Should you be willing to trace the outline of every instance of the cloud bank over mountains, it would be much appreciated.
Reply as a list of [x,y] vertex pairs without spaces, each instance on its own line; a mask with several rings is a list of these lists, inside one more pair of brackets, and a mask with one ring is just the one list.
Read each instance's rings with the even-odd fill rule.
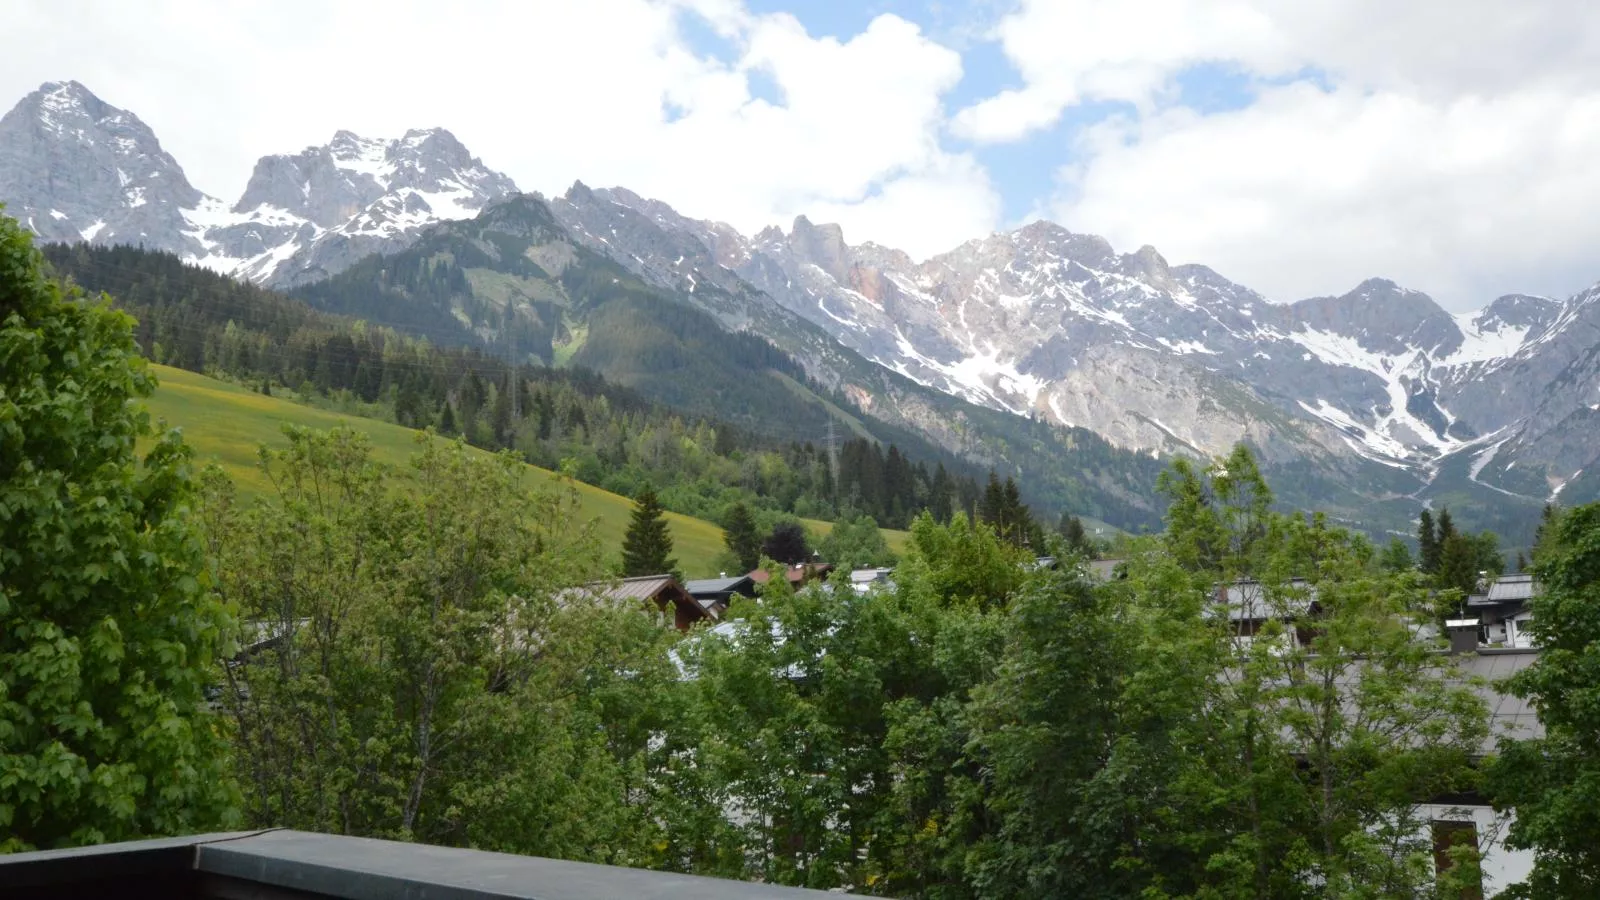
[[881,14],[861,16],[857,5],[696,0],[481,2],[467,15],[434,3],[217,5],[169,0],[135,7],[66,0],[37,0],[11,11],[12,48],[0,63],[0,92],[19,98],[46,80],[72,78],[96,86],[110,103],[139,111],[203,192],[237,195],[263,146],[290,154],[341,129],[391,135],[423,123],[444,126],[523,187],[557,194],[573,181],[626,185],[692,215],[727,221],[748,232],[799,216],[841,223],[849,234],[926,256],[1035,215],[1130,246],[1156,244],[1174,261],[1200,260],[1280,301],[1335,292],[1375,272],[1427,291],[1455,309],[1512,289],[1563,295],[1595,280],[1600,168],[1600,6],[1551,0],[1312,4],[1282,0],[973,3],[962,42],[934,23],[952,4],[880,3]]

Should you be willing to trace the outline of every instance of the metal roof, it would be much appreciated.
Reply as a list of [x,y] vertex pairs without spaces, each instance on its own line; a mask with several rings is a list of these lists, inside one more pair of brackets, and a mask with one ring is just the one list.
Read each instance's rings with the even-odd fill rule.
[[[1530,702],[1506,692],[1502,680],[1533,664],[1538,658],[1538,651],[1531,649],[1481,649],[1475,652],[1456,654],[1439,652],[1425,677],[1439,678],[1454,686],[1466,685],[1483,702],[1488,718],[1488,733],[1479,747],[1479,755],[1495,753],[1502,741],[1544,737],[1544,730]],[[1357,663],[1337,674],[1334,680],[1343,697],[1340,702],[1353,712],[1355,702],[1352,697],[1363,676],[1364,664]]]
[[857,569],[850,572],[850,579],[853,584],[860,584],[887,580],[892,573],[893,568],[871,568]]
[[654,599],[664,590],[682,590],[671,575],[654,575],[625,578],[618,581],[604,581],[592,582],[578,587],[568,588],[558,593],[557,600],[563,604],[583,599],[622,603],[631,600],[641,601]]
[[1226,606],[1229,619],[1235,622],[1283,617],[1292,618],[1307,614],[1317,598],[1317,587],[1302,579],[1294,579],[1283,589],[1269,589],[1255,580],[1241,580],[1219,587],[1218,603]]
[[1536,650],[1501,650],[1485,649],[1472,654],[1462,654],[1456,658],[1463,675],[1484,680],[1482,684],[1474,685],[1474,691],[1484,700],[1490,715],[1490,734],[1485,745],[1485,752],[1490,752],[1499,741],[1544,737],[1544,729],[1531,702],[1504,691],[1500,681],[1532,665],[1539,658]]
[[210,834],[0,856],[0,897],[56,898],[158,896],[181,900],[217,897],[314,897],[334,898],[423,897],[459,900],[603,900],[620,897],[660,900],[731,900],[749,898],[827,898],[837,896],[826,892],[673,873],[402,842],[281,830],[250,833]]
[[730,593],[746,583],[753,585],[753,580],[747,575],[707,579],[690,580],[683,586],[691,595],[725,593]]
[[1088,571],[1091,577],[1098,582],[1104,583],[1113,580],[1116,576],[1117,567],[1123,563],[1123,559],[1095,559],[1087,561]]
[[1499,577],[1489,589],[1486,600],[1490,603],[1499,603],[1529,600],[1540,590],[1532,575],[1518,574]]

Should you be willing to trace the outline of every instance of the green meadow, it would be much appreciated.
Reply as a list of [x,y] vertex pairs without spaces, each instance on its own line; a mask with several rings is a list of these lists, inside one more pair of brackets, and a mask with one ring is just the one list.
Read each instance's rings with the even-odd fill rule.
[[[417,431],[377,420],[347,415],[256,393],[241,387],[187,371],[155,365],[159,387],[148,403],[152,416],[182,429],[186,441],[194,447],[199,463],[218,462],[245,496],[258,496],[271,489],[257,465],[257,448],[263,444],[274,447],[285,445],[281,427],[287,424],[323,429],[344,425],[368,434],[376,460],[400,467],[416,452]],[[668,512],[677,559],[687,578],[717,575],[715,559],[723,551],[722,530],[713,523]],[[610,553],[618,555],[633,503],[628,498],[582,483],[577,485],[584,515],[597,521],[598,530]],[[530,486],[559,477],[553,472],[529,465],[526,469]],[[831,523],[807,520],[806,527],[818,538],[832,528]],[[902,549],[908,535],[904,532],[885,532],[892,547]]]

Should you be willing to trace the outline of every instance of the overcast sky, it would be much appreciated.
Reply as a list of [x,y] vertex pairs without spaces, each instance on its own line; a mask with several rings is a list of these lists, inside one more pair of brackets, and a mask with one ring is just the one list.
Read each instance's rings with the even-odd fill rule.
[[842,223],[849,241],[877,240],[924,258],[986,233],[1041,217],[1107,237],[1124,252],[1152,243],[1172,262],[1202,262],[1278,301],[1346,291],[1368,276],[1386,276],[1462,310],[1514,291],[1566,296],[1600,279],[1600,4],[1586,0],[967,0],[482,0],[94,2],[11,0],[0,50],[0,109],[49,80],[75,79],[146,121],[203,192],[237,199],[258,156],[324,143],[341,127],[369,136],[395,136],[412,127],[443,126],[525,189],[560,194],[576,178],[594,186],[623,185],[695,216],[724,220],[749,232],[796,216]]

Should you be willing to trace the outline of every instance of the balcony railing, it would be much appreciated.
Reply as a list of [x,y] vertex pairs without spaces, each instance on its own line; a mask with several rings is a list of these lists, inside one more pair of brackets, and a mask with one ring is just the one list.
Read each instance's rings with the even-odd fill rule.
[[462,849],[283,830],[212,834],[0,856],[0,896],[9,900],[59,900],[83,898],[133,898],[137,900],[305,900],[336,898],[343,900],[536,900],[732,900],[736,898],[783,900],[830,896],[824,892],[686,875]]

